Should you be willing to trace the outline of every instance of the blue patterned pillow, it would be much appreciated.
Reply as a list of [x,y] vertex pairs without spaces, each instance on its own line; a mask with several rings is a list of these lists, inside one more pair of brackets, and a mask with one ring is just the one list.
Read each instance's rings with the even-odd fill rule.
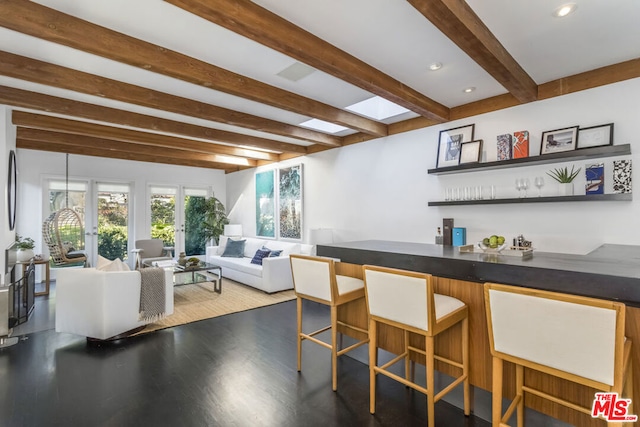
[[280,256],[283,251],[281,250],[272,250],[265,246],[264,247],[263,245],[262,250],[265,250],[270,251],[269,257],[276,257]]
[[241,258],[244,256],[244,252],[245,240],[234,240],[228,239],[224,252],[221,256],[224,257],[230,257]]
[[268,257],[271,251],[262,249],[258,249],[255,254],[251,261],[252,264],[262,265],[263,258]]

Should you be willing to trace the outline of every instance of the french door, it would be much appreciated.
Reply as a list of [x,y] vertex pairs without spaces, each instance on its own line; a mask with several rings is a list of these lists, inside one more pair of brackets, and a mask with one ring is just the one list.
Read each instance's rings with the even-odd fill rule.
[[130,186],[126,183],[103,182],[92,180],[74,180],[64,181],[51,178],[48,183],[48,204],[49,212],[45,212],[46,216],[53,212],[66,207],[72,209],[78,213],[82,221],[84,229],[84,242],[73,249],[84,250],[91,265],[96,265],[98,255],[111,260],[119,258],[125,262],[129,256],[129,236],[131,236],[130,205]]
[[210,194],[210,189],[205,187],[183,186],[152,185],[149,192],[150,232],[151,238],[161,238],[166,246],[174,247],[174,257],[181,252],[185,252],[187,256],[204,255],[208,243],[204,237],[202,229],[204,214],[205,201]]

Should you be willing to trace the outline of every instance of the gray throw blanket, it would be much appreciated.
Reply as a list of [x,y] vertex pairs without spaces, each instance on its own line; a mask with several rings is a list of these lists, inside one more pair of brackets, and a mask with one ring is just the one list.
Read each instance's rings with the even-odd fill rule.
[[165,269],[150,267],[139,270],[141,275],[141,289],[139,313],[139,320],[147,322],[155,322],[165,317]]

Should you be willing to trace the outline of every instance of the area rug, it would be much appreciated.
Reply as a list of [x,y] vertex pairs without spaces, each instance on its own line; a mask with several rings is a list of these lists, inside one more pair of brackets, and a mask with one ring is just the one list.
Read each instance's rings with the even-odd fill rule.
[[135,335],[138,335],[166,328],[229,314],[266,306],[295,299],[294,291],[290,290],[269,294],[225,278],[222,283],[222,294],[213,291],[213,283],[209,282],[188,285],[174,286],[174,313],[162,320],[148,325]]

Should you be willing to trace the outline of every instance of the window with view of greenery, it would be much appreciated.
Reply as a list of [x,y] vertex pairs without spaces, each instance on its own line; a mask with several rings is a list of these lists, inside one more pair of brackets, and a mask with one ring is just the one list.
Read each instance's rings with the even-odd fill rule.
[[151,238],[163,240],[165,246],[175,246],[175,197],[172,195],[167,195],[153,194],[151,202]]
[[125,261],[128,257],[128,198],[126,193],[102,192],[98,192],[98,254],[108,259],[112,260],[118,258]]

